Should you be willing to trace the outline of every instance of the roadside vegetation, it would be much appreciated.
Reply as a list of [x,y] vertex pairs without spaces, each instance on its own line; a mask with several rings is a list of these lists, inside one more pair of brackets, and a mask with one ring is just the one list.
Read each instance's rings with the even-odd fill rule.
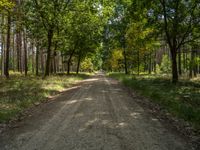
[[51,96],[58,94],[63,91],[63,90],[84,79],[90,76],[88,75],[90,74],[84,74],[76,75],[74,74],[70,75],[62,74],[54,75],[50,76],[45,79],[42,79],[42,77],[36,77],[32,75],[29,75],[25,77],[15,73],[16,74],[12,74],[10,79],[8,80],[4,78],[0,78],[0,123],[6,122],[15,117],[26,109],[33,106],[33,105],[37,105],[45,101]]
[[[80,76],[52,76],[52,75],[66,72],[69,75],[73,72],[93,72],[99,70],[103,70],[109,72],[123,72],[127,75],[117,74],[111,75],[137,90],[143,95],[148,97],[167,109],[173,114],[193,123],[198,129],[200,122],[200,110],[199,80],[197,79],[200,74],[200,0],[156,0],[152,1],[146,0],[122,0],[118,1],[110,0],[97,1],[91,0],[78,1],[54,0],[1,0],[0,3],[0,108],[0,121],[6,121],[18,112],[31,105],[48,97],[55,94],[77,80]],[[155,75],[157,74],[166,74],[166,77]],[[190,80],[182,80],[186,75]],[[143,72],[151,75],[145,75],[139,76]],[[12,72],[16,72],[21,75],[13,75]],[[132,77],[131,73],[139,75]]]
[[200,129],[200,79],[198,78],[191,80],[187,80],[183,79],[178,83],[176,85],[171,83],[170,78],[169,76],[155,75],[127,75],[120,73],[110,73],[109,76],[116,79],[120,81],[125,85],[129,87],[134,89],[137,93],[148,98],[155,103],[159,104],[161,107],[165,109],[173,115],[179,118],[181,118],[191,123],[196,129]]

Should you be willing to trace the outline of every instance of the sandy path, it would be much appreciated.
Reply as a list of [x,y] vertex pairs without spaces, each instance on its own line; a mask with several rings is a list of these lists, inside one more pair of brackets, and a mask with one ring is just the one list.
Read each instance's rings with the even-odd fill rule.
[[144,109],[134,102],[134,100],[116,81],[109,79],[102,75],[99,75],[82,83],[80,87],[75,88],[71,91],[65,93],[57,97],[56,100],[35,109],[33,115],[23,121],[17,127],[5,132],[5,135],[0,136],[0,149],[3,150],[186,150],[190,149],[182,138],[166,128],[155,118],[146,112]]

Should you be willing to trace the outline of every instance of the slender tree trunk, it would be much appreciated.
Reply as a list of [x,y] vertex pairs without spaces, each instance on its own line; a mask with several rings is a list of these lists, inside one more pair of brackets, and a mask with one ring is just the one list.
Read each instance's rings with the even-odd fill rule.
[[58,73],[57,72],[57,63],[56,65],[57,56],[55,55],[57,55],[55,51],[54,55],[53,66],[54,70],[54,74]]
[[146,72],[147,64],[147,59],[145,54],[144,59],[144,70],[142,71]]
[[179,75],[182,75],[182,65],[181,62],[182,64],[181,59],[181,49],[179,49],[178,58],[178,67]]
[[138,69],[137,67],[138,73],[139,76],[140,72],[140,53],[138,49],[138,56],[137,57],[138,61],[137,59],[138,63],[137,65]]
[[149,59],[149,74],[151,74],[152,68],[152,63],[151,54],[150,52]]
[[183,58],[183,68],[185,74],[186,66],[186,51],[184,49]]
[[157,73],[157,69],[156,66],[157,68],[157,63],[156,58],[157,54],[155,50],[154,61],[154,71],[156,75]]
[[36,76],[40,75],[39,74],[39,43],[37,41],[36,50]]
[[53,71],[55,75],[57,72],[56,62],[57,52],[56,54],[58,43],[56,41],[55,46],[53,54],[53,62],[52,67],[53,65]]
[[4,42],[3,41],[4,37],[2,33],[1,37],[1,41],[2,39],[1,44],[1,75],[5,74],[4,73]]
[[177,83],[178,81],[178,72],[177,65],[177,61],[176,56],[177,58],[177,53],[176,49],[171,49],[171,53],[172,65],[172,83]]
[[49,29],[48,34],[48,45],[47,54],[46,65],[44,77],[51,75],[50,74],[50,69],[51,55],[51,49],[53,34],[53,30],[51,29]]
[[197,65],[196,60],[195,60],[197,55],[197,51],[195,50],[193,51],[194,55],[193,53],[194,56],[193,61],[193,69],[194,77],[197,77]]
[[185,55],[186,63],[186,75],[188,72],[188,50]]
[[123,55],[124,53],[124,64],[125,74],[128,74],[127,61],[126,47],[124,43],[123,51],[124,49]]
[[21,54],[22,42],[21,38],[22,40],[21,36],[21,32],[19,31],[17,34],[16,41],[16,46],[17,44],[16,48],[17,47],[16,51],[17,49],[17,68],[18,72],[21,72],[22,71],[21,62]]
[[67,74],[69,75],[70,74],[71,62],[71,56],[68,60],[67,65]]
[[[4,62],[5,56],[4,58],[5,54],[4,43],[4,41],[2,41],[1,46],[1,75],[4,75]],[[2,36],[2,40],[4,40],[3,34]]]
[[8,13],[7,24],[7,40],[6,49],[6,53],[5,57],[6,55],[4,69],[4,75],[7,77],[5,78],[9,78],[9,59],[10,45],[10,41],[11,27],[11,15],[12,14]]
[[28,69],[27,60],[27,41],[25,31],[24,32],[24,37],[23,35],[24,41],[23,40],[24,48],[24,68],[25,76],[27,76]]
[[193,49],[191,49],[191,56],[189,70],[189,77],[192,78],[193,76],[193,60],[194,56],[193,53]]
[[80,66],[81,58],[80,54],[78,57],[78,62],[77,67],[76,74],[79,74]]
[[13,45],[11,46],[13,46],[12,50],[13,48],[12,57],[13,70],[15,73],[15,34],[13,30]]
[[34,43],[32,41],[31,45],[32,57],[32,72],[34,75],[35,69],[35,56],[34,47]]
[[[4,61],[5,57],[3,56],[5,56],[4,51],[5,53],[5,37],[3,32],[2,31],[1,38],[1,74],[3,77],[4,73]],[[1,24],[3,27],[4,23],[4,15],[2,15],[2,22]]]

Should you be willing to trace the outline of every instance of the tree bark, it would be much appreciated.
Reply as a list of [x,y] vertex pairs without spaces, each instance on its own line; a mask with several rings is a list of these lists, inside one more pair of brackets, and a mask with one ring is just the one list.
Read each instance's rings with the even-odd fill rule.
[[40,75],[39,74],[39,43],[37,41],[36,50],[36,76]]
[[78,62],[77,67],[76,74],[79,74],[80,66],[81,58],[80,54],[78,57]]
[[5,74],[6,78],[9,78],[9,60],[10,46],[10,41],[11,27],[11,15],[8,11],[7,26],[7,39],[6,48],[6,52],[4,53],[6,53],[5,57],[6,55],[4,69],[4,76]]
[[156,58],[157,54],[155,50],[154,59],[154,71],[156,75],[157,73],[157,69],[156,66],[157,68],[157,63]]
[[140,53],[138,49],[138,56],[137,57],[138,61],[137,59],[138,63],[137,66],[138,74],[139,76],[140,72]]
[[57,43],[56,41],[54,50],[53,55],[53,73],[56,74],[57,73],[57,69],[56,60],[57,53],[56,50],[57,52],[58,41]]
[[27,76],[28,71],[27,58],[27,41],[25,31],[24,32],[24,37],[23,35],[24,40],[23,45],[24,43],[24,68],[25,76]]
[[178,69],[179,75],[182,75],[182,63],[181,60],[182,62],[181,57],[181,49],[179,49],[178,56]]
[[47,36],[48,40],[48,45],[47,54],[46,65],[44,77],[51,75],[50,74],[50,69],[51,55],[51,49],[53,34],[53,30],[51,29],[49,29],[48,34],[48,38]]
[[16,46],[17,44],[16,48],[17,46],[16,52],[17,50],[17,68],[18,72],[21,72],[22,68],[21,70],[21,53],[22,43],[21,38],[21,34],[20,30],[17,34],[16,39]]
[[195,50],[194,53],[194,66],[193,67],[194,77],[197,77],[198,66],[196,60],[195,60],[197,57],[197,50]]
[[151,54],[150,52],[149,59],[149,69],[148,67],[149,71],[149,74],[151,74],[152,70],[152,61]]
[[34,43],[32,41],[31,45],[32,57],[32,72],[34,75],[35,69],[35,56],[34,47]]
[[128,74],[127,61],[127,57],[125,45],[124,46],[123,50],[124,49],[123,55],[124,53],[124,64],[125,74]]
[[175,85],[178,81],[178,75],[177,62],[177,58],[176,60],[177,54],[176,49],[171,49],[171,55],[172,59],[171,57],[172,61],[172,83],[175,83]]
[[12,68],[15,73],[15,33],[13,31],[13,40],[12,38],[13,42],[12,45],[13,43],[12,47],[13,51],[12,52]]
[[[4,73],[4,62],[5,56],[4,58],[5,54],[4,55],[5,47],[5,37],[3,33],[1,35],[1,74],[3,77]],[[4,15],[2,15],[2,22],[1,24],[3,27],[4,23]]]

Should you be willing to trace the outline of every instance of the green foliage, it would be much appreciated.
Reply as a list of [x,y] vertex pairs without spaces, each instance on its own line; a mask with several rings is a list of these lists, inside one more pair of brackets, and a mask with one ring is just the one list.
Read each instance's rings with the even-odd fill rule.
[[116,49],[112,51],[112,55],[110,59],[110,63],[111,65],[112,71],[122,71],[123,69],[124,64],[123,61],[124,57],[123,56],[123,50],[121,49]]
[[9,11],[14,7],[14,3],[9,1],[10,0],[1,0],[0,3],[0,12],[5,11]]
[[109,76],[119,80],[125,84],[126,85],[132,88],[138,92],[140,94],[147,97],[152,101],[159,104],[161,107],[167,110],[172,114],[177,117],[182,118],[189,122],[193,124],[195,128],[200,129],[200,103],[199,99],[200,95],[200,82],[198,81],[188,81],[182,80],[179,84],[175,85],[171,83],[169,78],[166,78],[153,75],[154,76],[130,76],[132,75],[127,76],[123,74],[114,73],[109,75]]
[[171,61],[168,55],[163,55],[162,61],[161,64],[160,69],[162,72],[163,73],[170,73],[171,71]]
[[92,59],[90,58],[85,58],[83,62],[81,64],[81,71],[86,72],[93,72],[94,71],[94,67],[92,61]]

